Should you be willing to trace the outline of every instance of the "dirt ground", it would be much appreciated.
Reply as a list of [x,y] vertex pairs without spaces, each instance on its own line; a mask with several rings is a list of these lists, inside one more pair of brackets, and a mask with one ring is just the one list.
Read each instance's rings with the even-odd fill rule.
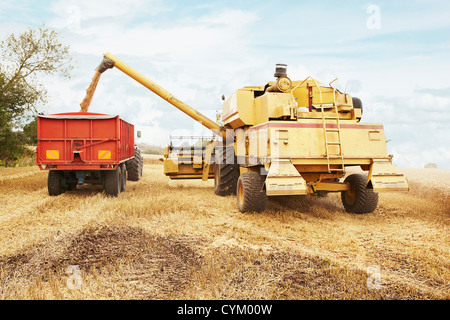
[[450,243],[449,239],[450,205],[450,171],[431,169],[403,169],[410,182],[411,192],[381,194],[378,208],[372,214],[358,215],[345,213],[338,194],[331,194],[324,198],[304,196],[270,198],[267,212],[243,214],[237,210],[235,195],[223,198],[213,194],[213,181],[172,181],[164,176],[162,167],[155,159],[147,158],[143,177],[139,182],[128,182],[126,191],[114,199],[106,197],[99,187],[85,186],[56,197],[48,196],[46,184],[47,174],[35,167],[0,169],[0,299],[300,299],[450,299]]

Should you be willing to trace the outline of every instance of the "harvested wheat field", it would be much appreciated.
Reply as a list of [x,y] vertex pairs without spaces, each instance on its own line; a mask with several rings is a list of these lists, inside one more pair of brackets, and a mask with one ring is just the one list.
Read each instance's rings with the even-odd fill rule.
[[89,186],[54,197],[48,196],[46,184],[47,174],[35,167],[0,169],[0,299],[270,299],[274,300],[317,299],[450,299],[450,243],[449,239],[450,195],[450,171],[431,169],[404,169],[413,189],[408,193],[381,194],[378,208],[373,214],[359,215],[345,213],[338,193],[323,198],[305,197],[270,199],[267,212],[258,214],[242,214],[237,209],[235,196],[223,198],[213,194],[213,181],[171,181],[164,176],[162,167],[147,158],[143,176],[140,182],[128,182],[127,189],[116,198],[107,198],[99,188]]

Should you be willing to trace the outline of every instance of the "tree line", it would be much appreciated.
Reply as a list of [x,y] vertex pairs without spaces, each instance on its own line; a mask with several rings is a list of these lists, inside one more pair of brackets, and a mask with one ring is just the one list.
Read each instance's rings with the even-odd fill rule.
[[32,153],[27,146],[36,145],[36,117],[38,113],[38,108],[48,103],[48,93],[43,82],[47,77],[56,76],[64,78],[70,78],[73,67],[72,63],[73,59],[69,46],[61,43],[59,33],[44,26],[37,28],[30,28],[19,34],[11,33],[0,45],[0,165],[6,166],[13,165],[19,159]]

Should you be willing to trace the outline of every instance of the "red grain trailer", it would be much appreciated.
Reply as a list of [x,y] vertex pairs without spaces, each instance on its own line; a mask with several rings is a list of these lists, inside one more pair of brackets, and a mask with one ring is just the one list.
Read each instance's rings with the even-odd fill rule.
[[41,170],[49,170],[48,181],[48,190],[50,195],[58,195],[68,190],[74,190],[78,186],[86,183],[102,185],[107,195],[116,196],[126,188],[126,179],[137,181],[142,175],[143,159],[140,154],[140,150],[134,145],[134,126],[116,116],[87,112],[75,112],[46,115],[39,115],[37,119],[37,164]]

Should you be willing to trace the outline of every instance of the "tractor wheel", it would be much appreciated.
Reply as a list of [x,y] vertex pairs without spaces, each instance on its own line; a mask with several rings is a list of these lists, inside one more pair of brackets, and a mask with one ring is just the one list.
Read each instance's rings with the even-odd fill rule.
[[108,196],[117,197],[121,190],[121,166],[119,165],[116,170],[111,170],[106,172],[105,177],[105,192]]
[[135,154],[134,158],[130,160],[126,163],[126,167],[128,172],[128,180],[135,181],[141,180],[140,179],[140,170],[141,154],[139,149],[135,147]]
[[240,171],[239,166],[237,163],[236,158],[234,154],[234,148],[230,147],[229,152],[226,152],[227,148],[216,148],[216,159],[222,159],[222,163],[216,163],[214,169],[214,191],[217,195],[221,196],[225,196],[233,194],[236,194],[237,181],[239,177]]
[[360,109],[361,111],[361,117],[358,117],[357,119],[358,123],[360,121],[363,114],[363,108],[362,101],[360,99],[356,97],[352,97],[353,108]]
[[121,192],[125,191],[126,189],[127,173],[126,166],[123,162],[120,166],[121,170],[121,179],[120,177],[121,183]]
[[344,182],[349,184],[350,190],[345,191],[341,192],[341,196],[342,202],[346,211],[349,212],[359,214],[369,213],[373,212],[376,208],[378,203],[378,194],[374,193],[372,189],[367,189],[366,186],[367,177],[362,174],[352,174],[347,177]]
[[140,158],[140,177],[142,177],[143,173],[143,171],[144,159],[142,155]]
[[261,212],[265,210],[267,206],[267,196],[264,188],[264,180],[262,176],[255,172],[246,172],[241,174],[238,180],[237,185],[237,201],[238,207],[241,212]]
[[48,176],[48,191],[50,196],[56,196],[61,194],[64,192],[62,180],[63,179],[63,175],[61,171],[50,170]]

